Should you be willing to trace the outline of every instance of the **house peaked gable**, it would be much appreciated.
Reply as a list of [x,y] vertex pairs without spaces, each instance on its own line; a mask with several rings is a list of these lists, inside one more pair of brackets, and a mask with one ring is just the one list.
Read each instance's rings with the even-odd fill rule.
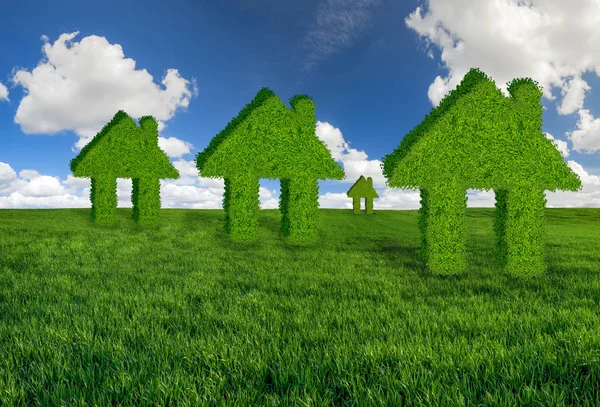
[[164,178],[177,179],[180,175],[178,171],[173,165],[165,152],[158,146],[158,124],[155,118],[151,116],[144,116],[139,119],[140,125],[138,129],[142,137],[142,141],[146,158],[140,165],[140,172],[147,176],[155,178]]
[[[536,184],[549,191],[562,190],[576,191],[581,188],[581,181],[578,175],[568,167],[556,144],[546,136],[542,129],[543,106],[541,102],[542,92],[537,83],[530,78],[518,78],[510,82],[507,89],[510,96],[506,100],[515,118],[513,127],[514,131],[507,137],[511,146],[511,152],[504,150],[505,156],[503,163],[517,170],[509,174],[504,182],[506,186],[520,184]],[[522,154],[514,154],[513,151],[522,151]]]
[[300,130],[298,132],[290,131],[288,140],[288,147],[282,147],[296,152],[295,156],[291,155],[285,157],[288,162],[283,169],[290,170],[291,174],[300,173],[307,177],[319,179],[333,179],[340,180],[344,178],[345,174],[343,170],[334,160],[331,152],[324,142],[316,136],[316,128],[315,105],[311,98],[306,95],[296,95],[290,98],[291,110],[285,109],[290,118],[292,128],[296,127]]
[[208,160],[218,149],[234,132],[238,128],[243,124],[246,118],[252,114],[252,112],[264,105],[268,100],[276,96],[274,92],[268,88],[262,87],[254,99],[241,110],[238,115],[231,120],[224,129],[220,132],[212,139],[207,147],[203,151],[198,153],[196,159],[196,166],[201,172]]
[[358,179],[347,192],[347,196],[351,198],[377,198],[379,197],[373,186],[372,178],[365,179],[365,177],[361,175]]
[[431,125],[432,125],[454,106],[461,96],[465,95],[473,91],[477,85],[485,81],[490,81],[486,74],[476,68],[472,68],[464,77],[458,86],[443,98],[437,107],[431,109],[430,112],[421,123],[412,129],[408,134],[404,136],[399,146],[392,153],[385,156],[381,166],[385,178],[391,179],[398,162],[408,154],[413,146],[427,131]]
[[314,114],[315,105],[307,95],[296,95],[290,99],[291,110],[287,108],[280,98],[267,88],[263,88],[252,102],[246,106],[238,116],[220,133],[213,139],[205,150],[197,155],[196,163],[202,177],[228,177],[247,176],[272,179],[299,176],[320,179],[343,179],[344,173],[331,157],[331,153],[315,133],[316,121]]
[[432,113],[408,134],[394,152],[384,158],[383,171],[390,187],[409,188],[419,188],[453,179],[469,189],[488,189],[492,185],[504,188],[519,185],[536,185],[544,189],[565,188],[576,188],[579,181],[576,175],[567,167],[559,153],[543,135],[541,129],[541,91],[530,78],[514,80],[509,87],[510,97],[505,97],[492,80],[473,68],[459,86],[448,95]]
[[101,140],[105,138],[110,131],[116,126],[124,120],[130,120],[133,125],[134,123],[130,116],[122,110],[119,110],[110,121],[105,125],[103,127],[90,142],[83,147],[78,155],[74,158],[70,160],[70,169],[73,174],[77,173],[77,168],[90,152],[94,150],[96,145],[100,143]]
[[141,126],[137,126],[131,117],[120,109],[112,119],[82,150],[76,158],[72,159],[70,164],[71,170],[76,177],[94,177],[104,175],[119,178],[137,178],[141,177],[164,178],[178,178],[179,174],[166,155],[158,146],[158,133],[156,120],[150,116],[145,116],[140,119]]

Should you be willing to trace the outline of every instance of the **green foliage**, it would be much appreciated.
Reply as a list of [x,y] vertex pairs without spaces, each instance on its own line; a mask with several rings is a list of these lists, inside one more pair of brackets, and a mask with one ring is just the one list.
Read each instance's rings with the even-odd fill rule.
[[302,244],[314,242],[317,237],[315,225],[318,217],[318,179],[344,179],[344,170],[336,164],[326,146],[315,134],[316,127],[315,106],[311,98],[305,95],[296,95],[290,99],[291,109],[286,108],[282,101],[268,88],[262,88],[251,102],[210,142],[208,147],[196,156],[196,165],[202,177],[225,178],[225,191],[223,205],[225,212],[225,230],[234,240],[245,241],[255,239],[258,214],[260,209],[258,195],[260,178],[280,179],[282,192],[280,204],[281,220],[281,233],[292,241]]
[[[415,143],[428,131],[429,127],[442,117],[447,111],[451,110],[454,104],[464,95],[470,93],[474,86],[488,79],[484,73],[477,69],[471,69],[465,76],[457,88],[448,94],[440,103],[437,108],[433,108],[423,121],[406,135],[403,138],[399,147],[390,154],[384,156],[383,163],[381,166],[384,175],[388,180],[392,179],[393,171],[398,168],[398,164],[409,152]],[[411,188],[418,188],[417,185]]]
[[141,225],[154,225],[158,224],[159,210],[161,206],[160,195],[160,181],[158,178],[148,177],[141,177],[132,180],[132,199],[133,209],[132,213],[133,219]]
[[367,214],[373,214],[373,198],[378,198],[378,195],[373,186],[372,178],[365,179],[362,175],[358,179],[347,192],[347,197],[353,198],[353,213],[360,213],[360,202],[361,198],[365,198],[365,210]]
[[151,116],[143,116],[138,119],[140,125],[142,129],[143,129],[149,132],[146,134],[150,137],[155,137],[157,142],[158,140],[158,124],[155,118]]
[[117,206],[117,179],[111,176],[104,176],[100,175],[91,179],[91,183],[90,196],[92,204],[91,213],[91,219],[95,221],[96,223],[105,225],[116,223],[115,213]]
[[466,230],[465,225],[465,213],[467,205],[467,198],[464,190],[457,181],[453,180],[447,183],[429,187],[427,191],[427,208],[428,218],[425,224],[426,253],[422,256],[427,258],[427,265],[430,269],[443,274],[455,274],[463,271],[466,266],[465,257]]
[[290,198],[289,197],[290,191],[289,186],[290,180],[283,177],[280,181],[280,197],[279,208],[281,215],[281,220],[280,231],[282,236],[289,236],[290,224],[288,206]]
[[256,238],[256,230],[260,208],[259,201],[259,179],[250,175],[248,176],[242,176],[226,178],[224,196],[225,222],[224,230],[235,240],[242,241],[249,241]]
[[366,199],[365,202],[365,212],[368,214],[373,214],[373,199]]
[[418,225],[421,236],[421,248],[419,252],[420,255],[425,264],[428,264],[428,256],[429,246],[427,243],[427,222],[430,217],[429,216],[428,194],[427,189],[421,187],[420,192],[420,203],[421,205],[419,209]]
[[597,406],[599,372],[598,260],[600,208],[547,208],[550,272],[522,282],[487,261],[493,249],[492,208],[467,208],[466,220],[471,236],[469,273],[448,278],[425,273],[418,267],[416,211],[380,211],[376,217],[358,216],[336,209],[321,209],[319,245],[298,248],[272,234],[272,227],[280,218],[279,210],[262,210],[258,232],[261,244],[248,245],[232,242],[219,228],[223,210],[163,209],[160,215],[166,226],[144,234],[131,218],[131,208],[117,208],[118,227],[97,228],[86,219],[90,209],[70,208],[45,210],[3,209],[0,239],[0,406],[343,406]]
[[70,168],[71,172],[75,174],[77,168],[79,164],[84,158],[88,153],[92,152],[97,144],[99,144],[102,139],[106,138],[106,136],[110,131],[114,127],[118,124],[124,119],[128,117],[125,111],[119,110],[115,115],[111,121],[105,125],[97,135],[87,144],[83,147],[78,156],[70,160]]
[[255,98],[240,111],[238,115],[230,121],[226,127],[213,138],[205,150],[197,154],[196,163],[198,168],[204,168],[207,160],[217,151],[222,142],[236,130],[254,110],[260,107],[269,99],[275,96],[275,93],[269,89],[265,87],[258,92]]
[[[316,227],[318,219],[318,181],[315,179],[291,178],[286,180],[287,191],[282,195],[281,200],[282,223],[286,221],[286,226],[282,226],[282,235],[289,238],[289,240],[300,244],[307,244],[314,243],[317,239],[317,232]],[[283,200],[288,200],[284,204]]]
[[70,167],[75,177],[89,177],[93,180],[90,195],[92,203],[91,218],[99,224],[115,223],[114,213],[117,206],[116,185],[116,178],[132,178],[132,187],[133,218],[141,225],[152,225],[158,223],[158,214],[160,207],[160,178],[179,178],[179,173],[171,164],[167,156],[158,146],[158,125],[156,119],[151,116],[140,117],[140,126],[136,125],[132,118],[120,109],[106,126],[83,148],[78,156],[71,160]]
[[543,209],[545,205],[544,190],[577,190],[582,187],[579,177],[569,169],[555,145],[542,134],[542,93],[536,82],[528,78],[513,80],[508,87],[510,98],[505,97],[490,78],[477,69],[472,69],[455,90],[451,91],[429,115],[403,139],[399,147],[384,158],[382,168],[388,186],[409,189],[420,188],[422,201],[419,223],[423,236],[422,258],[434,273],[453,274],[465,269],[464,248],[465,236],[464,221],[467,189],[496,190],[497,208],[494,226],[497,236],[497,251],[495,259],[514,273],[528,276],[544,271],[543,249],[544,235]]
[[538,274],[544,271],[545,245],[546,231],[544,217],[544,211],[546,202],[544,191],[535,186],[511,189],[507,197],[506,207],[513,210],[507,210],[504,230],[507,254],[507,270],[513,274],[519,274],[527,276]]
[[506,230],[507,210],[507,204],[508,190],[498,189],[495,192],[495,199],[496,197],[493,228],[496,238],[496,250],[494,254],[496,263],[502,266],[506,266],[508,262],[507,245],[505,230]]

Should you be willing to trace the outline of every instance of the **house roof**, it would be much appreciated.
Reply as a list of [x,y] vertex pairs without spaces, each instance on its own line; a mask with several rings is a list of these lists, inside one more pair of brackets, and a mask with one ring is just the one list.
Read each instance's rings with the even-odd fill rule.
[[358,198],[377,198],[379,197],[377,193],[373,187],[372,176],[365,180],[365,177],[361,175],[358,179],[347,192],[347,196],[351,198],[357,197]]
[[428,128],[457,102],[461,95],[469,93],[476,84],[486,79],[485,74],[478,70],[471,70],[465,76],[457,88],[444,97],[436,108],[432,108],[421,123],[411,130],[408,134],[404,136],[398,148],[384,157],[382,167],[383,173],[386,178],[390,179],[394,170],[396,169],[398,162],[404,158],[408,153],[413,145],[427,132]]
[[510,97],[505,97],[490,78],[477,69],[471,69],[455,90],[451,91],[423,121],[406,135],[396,150],[384,158],[382,168],[389,186],[403,188],[419,188],[446,182],[453,178],[468,189],[489,189],[500,185],[504,188],[520,185],[535,185],[546,190],[562,189],[576,190],[580,185],[579,178],[567,166],[556,147],[541,132],[541,91],[535,82],[528,79],[519,79],[511,82],[508,89]]
[[172,165],[165,153],[158,147],[158,126],[156,120],[150,116],[140,117],[140,126],[136,125],[132,118],[120,109],[110,122],[105,125],[101,130],[81,151],[70,163],[71,170],[76,177],[95,177],[103,175],[119,178],[137,178],[141,177],[164,178],[179,178],[179,173]]
[[262,88],[251,102],[210,142],[208,147],[197,155],[196,164],[203,177],[225,177],[247,175],[254,177],[275,179],[297,176],[298,172],[302,176],[318,179],[344,179],[343,169],[332,159],[331,153],[315,133],[316,121],[314,111],[315,105],[307,95],[296,95],[290,99],[291,110],[268,88]]

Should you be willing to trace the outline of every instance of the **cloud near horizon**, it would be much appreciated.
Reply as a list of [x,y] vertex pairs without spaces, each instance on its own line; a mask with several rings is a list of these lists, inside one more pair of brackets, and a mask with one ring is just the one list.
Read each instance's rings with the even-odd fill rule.
[[[90,180],[86,178],[76,178],[69,174],[65,180],[40,174],[34,170],[21,170],[18,174],[9,164],[0,162],[0,194],[9,196],[0,196],[0,208],[88,208],[92,206],[89,198]],[[380,198],[376,199],[378,210],[416,209],[420,208],[420,196],[418,191],[409,191],[386,187],[380,167],[381,160],[369,160],[366,152],[351,148],[344,138],[341,130],[326,122],[317,122],[317,137],[323,141],[332,153],[332,157],[343,167],[346,173],[345,183],[349,187],[361,175],[373,178],[374,186],[378,191]],[[163,208],[212,209],[222,209],[222,199],[225,182],[221,179],[199,177],[194,160],[179,159],[171,163],[180,173],[180,180],[161,180],[161,199]],[[600,176],[588,174],[582,166],[573,161],[568,161],[569,167],[581,177],[584,189],[578,193],[546,192],[548,202],[547,207],[578,207],[583,193],[591,204],[600,206]],[[326,193],[319,196],[319,203],[321,208],[337,208],[352,209],[352,200],[343,193]],[[492,191],[468,191],[468,207],[493,207],[496,200]],[[131,208],[131,188],[132,184],[130,179],[117,179],[118,208]],[[279,191],[261,187],[259,193],[261,209],[275,209],[279,207]],[[557,146],[563,155],[569,155],[566,146]],[[550,134],[545,136],[552,139]]]
[[[579,114],[577,129],[564,135],[573,143],[572,151],[593,153],[600,149],[600,119],[595,119],[588,109],[583,109],[586,92],[592,89],[582,78],[583,73],[593,72],[600,77],[600,37],[597,33],[600,22],[600,2],[593,0],[572,0],[566,8],[563,0],[548,0],[536,2],[521,2],[466,0],[427,0],[427,11],[418,6],[405,20],[406,25],[424,39],[427,46],[434,45],[440,50],[442,66],[449,72],[446,77],[437,76],[429,87],[428,96],[433,106],[437,106],[443,97],[456,87],[471,68],[477,67],[493,79],[507,97],[507,83],[515,78],[530,77],[543,87],[543,98],[549,101],[555,101],[557,97],[552,94],[552,88],[560,88],[561,100],[555,104],[559,115]],[[427,55],[433,59],[433,53],[430,48]]]
[[[163,89],[158,86],[146,69],[136,69],[136,61],[126,57],[120,44],[110,44],[105,37],[90,35],[77,42],[72,41],[80,32],[62,34],[52,45],[48,41],[48,37],[42,35],[44,59],[30,72],[24,69],[15,69],[11,80],[14,86],[22,86],[25,94],[19,104],[14,120],[25,134],[53,135],[60,132],[72,131],[80,138],[71,151],[77,151],[84,147],[119,110],[124,110],[135,119],[145,115],[152,115],[158,120],[160,132],[178,110],[187,108],[191,99],[199,93],[194,79],[189,81],[181,77],[177,69],[168,69],[162,81]],[[162,142],[167,148],[172,146],[177,153],[186,147],[171,138]]]
[[[600,122],[585,107],[585,94],[592,89],[582,78],[582,73],[594,71],[600,76],[599,36],[594,36],[593,11],[599,11],[600,5],[591,1],[577,0],[562,16],[558,0],[532,5],[471,0],[430,0],[427,11],[419,7],[405,19],[406,25],[429,43],[437,46],[449,75],[433,79],[428,91],[429,98],[434,106],[452,89],[456,87],[471,67],[479,67],[496,81],[497,86],[505,92],[507,82],[518,77],[531,77],[544,86],[545,100],[556,101],[550,90],[554,87],[562,90],[555,109],[562,115],[579,114],[577,128],[564,136],[574,144],[570,150],[567,142],[547,133],[565,159],[571,150],[595,152],[600,149]],[[159,120],[159,131],[199,93],[195,81],[182,78],[177,69],[168,69],[160,87],[145,69],[136,69],[136,61],[126,57],[122,46],[108,42],[107,38],[91,35],[74,43],[75,33],[63,34],[51,45],[45,36],[43,50],[47,59],[30,72],[22,69],[15,72],[12,79],[14,86],[22,86],[26,94],[20,102],[14,119],[24,133],[49,135],[72,130],[79,138],[72,151],[80,150],[120,108],[137,118],[150,113]],[[0,195],[0,208],[90,207],[89,192],[90,180],[74,178],[70,173],[66,179],[39,174],[35,169],[23,169],[17,173],[8,163],[0,162]],[[314,27],[306,34],[305,45],[309,51],[307,66],[354,44],[369,26],[375,0],[327,0],[319,7]],[[182,177],[178,180],[161,180],[161,199],[163,208],[222,208],[223,180],[199,177],[193,160],[183,159],[194,150],[193,144],[175,137],[159,137],[159,145],[173,160]],[[349,187],[361,175],[372,178],[380,196],[375,202],[376,209],[419,209],[419,192],[387,188],[378,159],[370,159],[363,149],[350,147],[351,142],[345,140],[341,129],[327,122],[317,121],[316,136],[323,141],[346,172],[345,184]],[[548,207],[580,207],[583,201],[588,206],[600,207],[600,176],[590,174],[577,162],[570,160],[568,166],[581,177],[584,187],[580,192],[547,192]],[[325,193],[318,198],[321,207],[352,208],[352,200],[343,193]],[[494,192],[468,191],[469,206],[494,206]],[[130,207],[131,180],[118,179],[118,207]],[[260,187],[260,200],[262,209],[278,208],[278,191]],[[0,100],[8,100],[8,89],[0,83]],[[522,38],[537,38],[536,43],[528,43]],[[343,4],[352,4],[346,12]]]
[[[62,34],[52,45],[44,35],[43,53],[47,56],[31,72],[16,68],[12,77],[13,86],[22,86],[25,94],[19,104],[14,120],[25,134],[53,135],[60,132],[73,131],[79,138],[72,151],[81,150],[114,115],[115,110],[123,109],[135,119],[149,114],[158,119],[160,133],[165,127],[165,122],[173,118],[177,110],[184,109],[198,92],[195,80],[189,81],[181,77],[176,69],[169,69],[162,82],[166,89],[160,89],[146,69],[136,69],[136,61],[126,58],[122,47],[117,44],[110,44],[106,38],[93,35],[82,38],[80,42],[72,41],[79,33]],[[9,195],[0,197],[0,208],[90,207],[89,192],[90,180],[74,178],[70,173],[65,180],[41,174],[34,170],[26,169],[18,173],[7,163],[0,163],[0,193]],[[180,180],[161,180],[161,193],[162,207],[201,208],[222,208],[223,180],[199,177],[194,160],[181,159],[193,151],[192,143],[173,137],[159,137],[159,146],[169,157],[179,159],[172,163],[181,175]],[[361,175],[372,176],[375,184],[380,187],[385,185],[378,160],[369,160],[365,152],[350,148],[340,130],[325,122],[317,122],[317,137],[323,140],[334,153],[334,158],[342,164],[348,178],[343,182],[352,183]],[[117,179],[118,207],[131,207],[131,179]],[[344,194],[326,194],[319,199],[323,207],[351,207],[351,200]],[[260,187],[261,208],[278,208],[278,192]],[[329,8],[321,9],[321,13],[339,6],[337,1],[328,1]],[[355,1],[359,13],[369,1]],[[348,20],[346,30],[355,23]],[[340,26],[331,33],[339,32]]]

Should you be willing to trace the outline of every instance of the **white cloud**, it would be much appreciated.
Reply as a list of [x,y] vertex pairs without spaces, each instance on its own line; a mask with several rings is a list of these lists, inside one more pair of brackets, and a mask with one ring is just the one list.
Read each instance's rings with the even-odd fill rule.
[[279,198],[270,198],[261,202],[261,209],[279,209]]
[[[373,184],[378,193],[379,197],[374,199],[374,209],[379,210],[415,210],[420,208],[420,192],[395,188],[386,187],[379,160],[369,160],[365,152],[350,148],[339,129],[326,122],[317,121],[316,135],[325,143],[332,153],[332,157],[343,164],[346,175],[345,184],[354,183],[360,175],[373,178]],[[581,177],[584,188],[578,192],[564,191],[546,192],[547,207],[600,207],[600,177],[588,174],[581,165],[573,161],[568,161],[567,165]],[[495,195],[493,191],[467,190],[467,207],[495,207]],[[339,208],[352,209],[352,200],[343,193],[326,193],[319,197],[320,207],[327,208]],[[566,142],[554,139],[551,134],[545,132],[545,136],[553,141],[563,157],[569,156],[569,151]],[[600,119],[595,122],[600,127]],[[363,210],[365,203],[361,203]]]
[[[59,178],[40,174],[34,170],[21,170],[18,175],[8,164],[0,162],[0,208],[90,208],[90,178],[76,178],[69,174],[63,182]],[[162,208],[222,209],[224,186],[222,179],[196,177],[197,183],[188,183],[195,175],[195,165],[193,161],[178,160],[172,164],[181,172],[182,180],[161,180],[161,204]],[[568,161],[569,167],[581,177],[584,186],[581,192],[546,192],[547,207],[600,207],[600,176],[589,174],[575,161]],[[375,210],[414,210],[420,207],[420,192],[383,187],[374,183],[380,197],[374,200]],[[319,197],[320,208],[352,209],[352,200],[343,193],[323,193]],[[468,190],[468,207],[493,207],[495,203],[493,191],[480,191]],[[128,179],[117,179],[118,208],[131,208],[131,197],[132,181]],[[260,209],[277,209],[279,205],[279,191],[259,186]],[[347,182],[347,188],[356,180],[352,179]]]
[[[572,150],[593,152],[600,149],[600,119],[595,119],[589,110],[583,108],[586,94],[591,88],[582,78],[582,74],[593,71],[600,77],[600,55],[596,50],[600,48],[600,38],[597,34],[600,23],[600,2],[593,0],[577,0],[566,2],[561,0],[525,1],[433,0],[428,0],[426,10],[419,7],[405,19],[405,23],[422,37],[428,45],[433,44],[441,50],[441,60],[448,73],[446,77],[437,76],[429,86],[428,97],[435,107],[447,93],[458,85],[469,69],[477,67],[491,77],[507,97],[506,84],[514,78],[529,77],[541,84],[545,100],[553,101],[552,88],[560,88],[561,100],[555,102],[558,113],[562,115],[578,112],[579,118],[576,129],[564,135],[573,143]],[[577,162],[569,161],[569,166],[581,174],[585,192],[547,192],[548,206],[598,206],[600,189],[597,185],[598,177],[587,173]],[[484,207],[494,205],[494,195],[484,192],[473,191],[475,195],[469,197],[469,202],[485,203]],[[564,158],[569,156],[569,149],[565,141],[558,140],[546,132],[546,137],[552,140]]]
[[194,147],[192,144],[174,137],[165,138],[163,137],[158,137],[158,143],[159,147],[170,157],[176,158],[186,154],[190,154],[190,149]]
[[348,143],[346,143],[340,130],[334,127],[330,123],[317,121],[316,128],[316,134],[318,138],[324,142],[331,152],[332,156],[335,161],[341,161],[344,153],[349,147]]
[[360,36],[370,25],[372,11],[371,8],[379,3],[379,0],[326,0],[319,4],[313,26],[304,38],[304,48],[309,51],[303,67],[304,70],[309,70],[320,60],[345,48],[350,46],[358,40]]
[[[72,152],[77,152],[80,150],[92,140],[97,133],[96,131],[91,132],[87,131],[77,135],[81,136],[80,137],[79,139],[71,149]],[[90,136],[89,133],[94,133]]]
[[319,196],[319,208],[342,208],[347,209],[352,208],[352,199],[347,197],[346,193],[326,193]]
[[569,156],[569,150],[565,141],[555,139],[550,133],[544,133],[546,137],[547,138],[553,141],[553,142],[556,146],[556,147],[560,152],[563,158],[565,158]]
[[186,177],[198,177],[199,172],[196,166],[195,161],[179,160],[172,162],[173,166],[179,171],[181,178]]
[[[221,187],[210,186],[200,187],[189,185],[177,185],[173,181],[165,182],[161,181],[162,186],[161,191],[161,199],[163,203],[163,207],[173,207],[203,209],[222,209],[222,204],[224,189],[222,180],[209,179],[214,186],[215,181],[220,181]],[[272,208],[273,202],[277,202],[274,208],[278,208],[278,199],[273,197],[274,192],[260,186],[259,193],[260,206],[263,210]]]
[[477,67],[494,79],[498,87],[507,95],[506,83],[515,78],[529,77],[537,81],[543,88],[544,98],[554,100],[551,90],[555,86],[561,89],[562,103],[556,108],[560,114],[570,114],[579,110],[580,117],[579,130],[573,132],[574,150],[585,147],[600,148],[597,134],[590,130],[597,125],[587,111],[582,111],[586,92],[592,88],[580,78],[583,73],[594,71],[600,76],[600,37],[597,33],[600,25],[600,2],[593,0],[575,0],[567,2],[562,0],[524,1],[435,0],[429,0],[426,13],[420,6],[404,20],[406,24],[424,38],[427,44],[433,44],[440,48],[442,62],[448,70],[448,76],[444,78],[437,76],[429,87],[428,96],[434,106],[451,90],[457,86],[470,68]]
[[567,132],[567,136],[573,144],[573,150],[582,153],[592,153],[600,149],[600,119],[594,119],[594,118],[587,109],[581,109],[578,111],[579,117],[577,124],[577,129],[573,131]]
[[26,180],[31,180],[40,176],[39,172],[35,170],[21,170],[19,173],[19,177]]
[[74,207],[84,207],[85,199],[68,193],[58,177],[53,177],[45,175],[40,175],[36,170],[21,170],[18,175],[16,171],[7,163],[0,162],[0,208],[51,208]]
[[595,188],[600,186],[600,176],[594,175],[589,174],[580,164],[571,160],[566,163],[575,173],[579,175],[583,186],[582,192],[587,193],[593,192]]
[[[474,0],[430,0],[428,13],[422,17],[420,7],[406,19],[407,25],[443,50],[441,57],[449,72],[446,78],[436,77],[428,90],[428,96],[434,105],[457,84],[471,67],[478,67],[491,76],[504,92],[507,81],[519,77],[532,77],[544,87],[544,96],[552,101],[551,87],[561,88],[562,101],[556,109],[562,114],[579,113],[578,129],[568,134],[576,151],[600,149],[600,122],[583,108],[586,92],[591,88],[580,76],[585,72],[594,70],[600,76],[600,37],[595,34],[600,22],[597,2],[580,0],[571,2],[567,9],[560,0],[548,0],[543,3],[485,2]],[[32,71],[18,70],[13,77],[13,83],[23,86],[26,95],[20,103],[15,119],[25,133],[51,134],[72,129],[80,138],[75,147],[81,149],[120,108],[136,118],[148,114],[156,116],[161,132],[178,109],[185,109],[197,91],[194,81],[187,81],[174,69],[168,70],[162,82],[166,89],[161,89],[146,70],[135,70],[135,61],[125,57],[121,45],[109,43],[104,37],[87,36],[78,43],[70,41],[79,33],[62,34],[54,44],[48,44],[45,35],[43,51],[47,58]],[[27,169],[16,173],[8,164],[0,163],[0,195],[0,207],[90,207],[89,194],[90,180],[68,176],[65,181]],[[378,2],[369,0],[328,0],[318,9],[315,26],[305,38],[309,53],[307,66],[355,43],[370,24],[370,7]],[[387,188],[378,160],[370,160],[364,151],[351,148],[339,129],[326,122],[317,122],[317,136],[327,144],[336,160],[342,163],[347,177],[344,181],[348,187],[361,175],[372,178],[380,196],[375,202],[375,209],[419,209],[419,192]],[[162,207],[214,209],[222,206],[223,180],[199,177],[194,161],[179,160],[172,163],[181,173],[180,180],[161,180]],[[584,191],[547,193],[548,206],[600,206],[600,178],[587,172],[577,162],[569,161],[568,165],[581,176]],[[174,137],[159,137],[159,144],[169,156],[177,158],[189,153],[193,145]],[[352,201],[343,193],[324,193],[319,197],[320,207],[352,208]],[[131,207],[131,180],[119,179],[117,183],[118,207]],[[494,206],[494,192],[468,191],[469,206]],[[279,207],[278,192],[261,187],[259,194],[262,209]],[[569,154],[567,143],[547,134],[566,158]],[[0,83],[0,100],[8,99],[8,90]]]
[[[180,178],[176,180],[165,180],[165,182],[177,185],[194,185],[198,183],[199,178],[198,171],[195,166],[195,161],[178,160],[171,163],[179,172]],[[220,182],[223,184],[223,181]]]
[[220,190],[224,190],[224,180],[221,178],[215,178],[201,177],[194,161],[178,160],[171,163],[180,172],[180,178],[176,180],[165,180],[166,183],[177,185],[193,185],[197,184],[200,186]]
[[[75,147],[79,149],[89,142],[106,123],[110,121],[116,112],[122,109],[135,118],[150,114],[158,120],[161,131],[165,126],[164,121],[171,119],[177,110],[188,106],[191,98],[197,94],[195,80],[189,81],[181,77],[177,69],[168,69],[162,81],[165,89],[161,89],[145,69],[136,69],[136,62],[124,55],[123,48],[118,44],[110,44],[106,38],[93,35],[83,38],[80,43],[71,41],[79,32],[60,35],[58,40],[50,45],[46,36],[41,36],[44,42],[43,51],[46,57],[32,72],[22,69],[14,73],[12,82],[23,87],[26,95],[20,102],[15,118],[15,123],[20,124],[22,131],[28,134],[53,134],[68,130],[74,131],[80,138]],[[173,139],[166,144],[175,144]],[[180,145],[175,153],[182,150]]]
[[434,80],[434,82],[429,86],[427,94],[430,100],[436,105],[442,100],[449,90],[449,84],[450,78],[442,78],[438,75]]
[[4,100],[9,101],[8,95],[9,93],[7,87],[1,83],[0,84],[0,101]]
[[[91,179],[87,178],[75,178],[72,174],[68,174],[66,180],[62,182],[66,190],[70,194],[76,194],[76,191],[81,188],[88,189],[91,187]],[[89,197],[89,192],[82,194]]]
[[18,192],[25,196],[42,197],[59,196],[64,195],[65,191],[58,177],[54,177],[43,175],[31,179],[26,186]]
[[11,165],[1,162],[0,163],[0,185],[5,184],[14,180],[17,179],[17,175],[15,171],[9,166]]
[[0,208],[53,208],[88,208],[92,206],[88,198],[80,197],[71,195],[53,196],[25,196],[19,192],[15,192],[8,196],[0,196]]
[[[384,210],[403,209],[418,209],[420,206],[420,195],[419,191],[415,191],[392,188],[386,187],[382,192],[378,192],[379,198],[374,199],[374,209]],[[349,208],[352,207],[350,199],[350,205],[346,206]],[[362,202],[361,205],[365,205]]]
[[212,193],[206,189],[195,187],[197,186],[177,186],[173,184],[166,184],[161,192],[164,192],[165,199],[168,199],[178,203],[186,203],[217,202],[223,198]]
[[270,190],[261,186],[259,186],[259,198],[268,199],[272,198],[273,194]]
[[581,77],[577,76],[570,80],[567,85],[564,86],[561,92],[563,96],[563,101],[560,107],[557,108],[559,113],[564,115],[573,113],[577,110],[582,108],[585,96],[585,91],[590,90],[590,87]]
[[368,156],[364,151],[350,148],[349,144],[344,139],[342,132],[337,128],[326,122],[317,121],[316,130],[317,137],[324,142],[331,152],[332,156],[335,161],[341,161],[346,175],[344,182],[354,183],[362,175],[367,178],[372,176],[374,186],[385,186],[385,180],[380,166],[382,162],[379,160],[368,160]]

